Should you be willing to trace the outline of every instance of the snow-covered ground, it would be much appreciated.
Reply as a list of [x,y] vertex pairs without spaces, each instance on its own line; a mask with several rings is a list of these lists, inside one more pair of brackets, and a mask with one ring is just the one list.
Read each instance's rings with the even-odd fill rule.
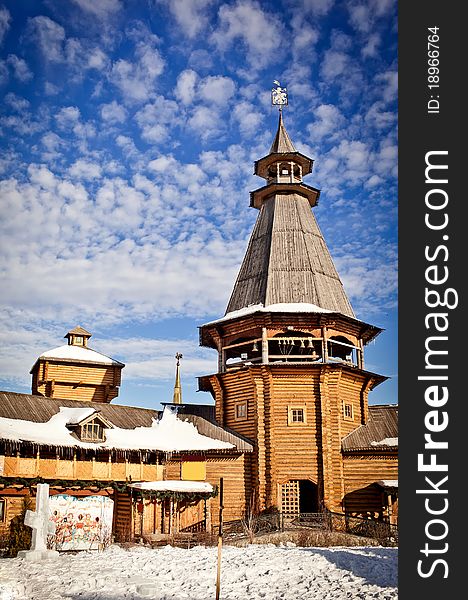
[[[0,600],[120,600],[150,598],[154,600],[215,600],[217,548],[194,547],[188,551],[168,546],[153,550],[143,547],[133,547],[128,550],[114,545],[102,552],[83,552],[72,555],[63,554],[51,561],[36,563],[17,558],[0,560]],[[293,546],[253,545],[245,548],[223,547],[221,577],[221,600],[228,600],[333,600],[369,599],[388,600],[397,598],[397,549],[368,547],[302,548]]]

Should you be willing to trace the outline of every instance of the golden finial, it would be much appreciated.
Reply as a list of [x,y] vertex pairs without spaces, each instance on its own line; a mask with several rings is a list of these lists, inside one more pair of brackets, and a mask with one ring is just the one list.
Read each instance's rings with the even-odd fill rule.
[[173,404],[182,404],[182,393],[180,377],[180,359],[184,357],[181,353],[177,352],[175,356],[176,360],[176,373],[174,389],[173,400]]

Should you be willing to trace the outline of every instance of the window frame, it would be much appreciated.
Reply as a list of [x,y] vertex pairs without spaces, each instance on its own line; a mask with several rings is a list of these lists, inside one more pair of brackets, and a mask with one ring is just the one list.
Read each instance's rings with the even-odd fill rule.
[[[82,441],[91,442],[100,442],[105,441],[105,434],[103,425],[98,420],[94,419],[90,421],[81,425],[80,438]],[[86,431],[90,429],[94,432],[95,428],[97,428],[97,434],[85,434],[85,430]]]
[[[239,401],[235,403],[234,408],[234,417],[236,421],[244,421],[248,420],[248,404],[247,400],[243,400],[245,401]],[[239,414],[239,409],[244,409],[246,413],[242,414]]]
[[[292,404],[288,406],[288,426],[307,426],[307,409],[306,404]],[[300,410],[302,415],[302,420],[297,420],[297,414]]]
[[[343,402],[343,417],[345,420],[352,421],[354,420],[354,408],[352,403],[347,403]],[[347,409],[349,408],[350,410],[350,414],[347,414]]]

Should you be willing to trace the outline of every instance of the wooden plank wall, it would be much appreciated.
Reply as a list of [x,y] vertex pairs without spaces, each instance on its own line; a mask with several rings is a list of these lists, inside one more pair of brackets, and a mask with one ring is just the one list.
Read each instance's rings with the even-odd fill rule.
[[390,480],[394,480],[398,479],[398,455],[395,453],[390,456],[386,455],[371,457],[363,455],[353,456],[345,456],[343,461],[345,482],[345,497],[344,502],[346,511],[357,514],[363,514],[374,511],[377,513],[382,506],[382,489],[375,485],[376,481],[384,479]]
[[116,537],[116,541],[129,541],[133,535],[133,516],[132,500],[130,494],[126,492],[121,492],[115,491],[113,499],[114,503],[113,530]]
[[121,367],[109,365],[86,365],[82,363],[65,363],[46,361],[40,361],[33,372],[32,393],[58,398],[100,402],[109,402],[118,395],[118,387],[121,382]]
[[3,476],[8,477],[43,477],[47,479],[61,478],[68,479],[126,481],[130,476],[134,481],[145,480],[154,481],[162,478],[163,467],[159,465],[149,465],[141,463],[132,463],[128,461],[120,462],[111,462],[107,460],[99,460],[93,459],[87,460],[73,459],[67,460],[63,459],[47,459],[38,457],[5,456]]
[[[10,521],[15,517],[21,514],[23,507],[23,499],[27,494],[26,490],[18,491],[9,490],[11,491],[0,490],[0,499],[4,500],[5,507],[4,518],[2,522],[0,519],[0,537],[8,537]],[[35,499],[32,497],[31,510],[34,510],[35,504]]]
[[[250,460],[250,455],[245,454],[235,458],[231,457],[217,460],[213,459],[208,459],[206,463],[206,481],[214,485],[219,486],[220,477],[223,477],[224,497],[224,519],[228,521],[241,518],[246,512],[250,497],[252,486]],[[179,480],[181,471],[180,462],[172,461],[165,464],[164,479],[172,479]],[[210,503],[211,507],[211,521],[213,525],[217,524],[219,520],[219,496],[211,499]]]

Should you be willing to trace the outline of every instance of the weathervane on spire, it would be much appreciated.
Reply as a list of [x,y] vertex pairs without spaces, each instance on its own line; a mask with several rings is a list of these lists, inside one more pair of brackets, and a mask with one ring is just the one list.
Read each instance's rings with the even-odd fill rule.
[[274,80],[273,82],[277,87],[272,88],[271,95],[271,101],[273,106],[278,105],[281,112],[283,107],[284,106],[288,105],[288,96],[286,87],[281,87],[280,81]]

